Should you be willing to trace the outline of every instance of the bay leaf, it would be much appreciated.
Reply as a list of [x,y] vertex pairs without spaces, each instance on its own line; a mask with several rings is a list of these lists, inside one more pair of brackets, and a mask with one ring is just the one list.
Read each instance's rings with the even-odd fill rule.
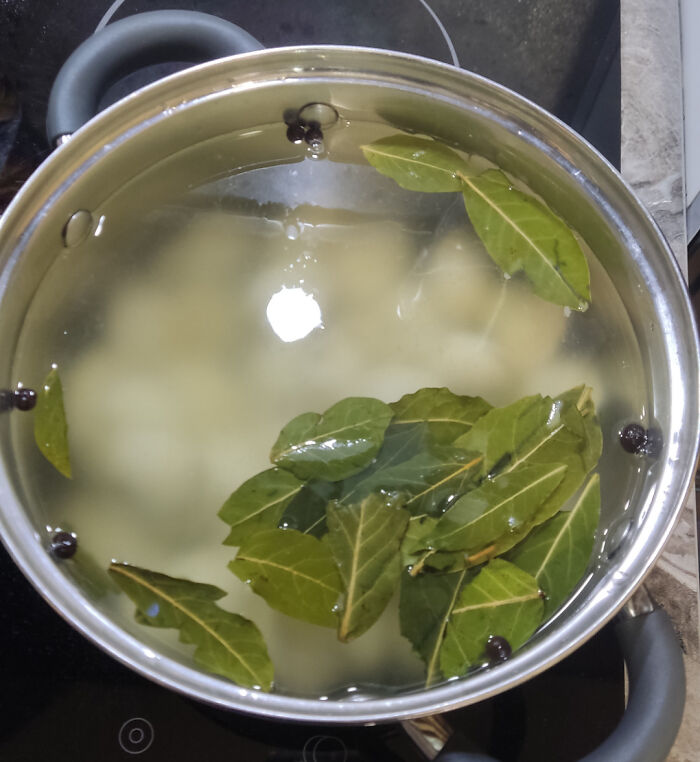
[[571,510],[561,512],[534,530],[508,554],[508,560],[534,577],[546,595],[544,606],[544,617],[550,617],[569,596],[582,577],[589,563],[600,514],[600,495],[599,478],[597,474],[591,477]]
[[413,424],[423,422],[428,425],[433,441],[442,444],[451,444],[460,436],[468,432],[477,420],[491,409],[491,405],[481,398],[455,394],[443,386],[442,388],[423,388],[414,393],[405,395],[391,406],[394,412],[392,426]]
[[255,475],[246,481],[231,494],[219,511],[218,516],[231,527],[230,533],[224,541],[226,545],[239,546],[248,536],[261,529],[276,527],[287,506],[302,489],[305,484],[285,469],[272,468]]
[[470,491],[456,501],[440,518],[431,534],[427,539],[428,546],[439,550],[475,552],[492,543],[503,535],[513,531],[530,520],[544,500],[549,496],[564,477],[566,465],[548,464],[524,465],[494,479],[486,479],[479,488]]
[[558,407],[552,418],[554,425],[531,439],[504,471],[524,463],[535,464],[559,463],[567,466],[564,478],[551,494],[538,508],[532,519],[511,533],[504,535],[485,553],[471,562],[482,563],[489,558],[505,553],[523,540],[532,529],[554,516],[574,495],[584,482],[586,477],[597,464],[602,452],[602,435],[588,387],[577,387],[557,397],[555,403]]
[[449,620],[466,576],[466,570],[451,574],[426,574],[414,577],[405,571],[401,576],[399,614],[401,634],[409,640],[414,650],[422,659],[426,666],[425,687],[429,686],[440,678],[440,652]]
[[453,192],[462,190],[462,182],[459,173],[466,175],[469,171],[467,164],[460,155],[443,144],[431,139],[402,134],[397,134],[375,141],[368,145],[361,146],[364,156],[371,165],[380,172],[396,181],[402,187],[412,191],[429,192]]
[[[420,515],[410,517],[406,532],[402,541],[401,549],[403,562],[403,566],[412,566],[418,562],[429,547],[428,539],[434,531],[438,521],[438,517],[425,514],[418,514]],[[422,569],[423,563],[420,568],[416,573]]]
[[486,661],[485,648],[490,636],[505,637],[514,652],[529,639],[542,622],[544,608],[537,582],[533,577],[509,562],[499,559],[493,559],[467,584],[463,587],[452,610],[440,654],[440,669],[445,677],[460,676],[466,673],[470,667]]
[[65,477],[72,478],[68,439],[68,428],[64,405],[62,385],[57,369],[53,368],[46,377],[38,394],[33,416],[34,438],[39,449],[46,459]]
[[222,609],[214,602],[225,596],[226,592],[215,586],[172,577],[123,563],[112,563],[109,569],[110,576],[137,606],[137,622],[151,626],[179,629],[181,642],[197,646],[193,657],[197,663],[210,672],[224,676],[242,686],[260,688],[268,692],[272,684],[273,668],[261,633],[253,622],[238,615]]
[[565,478],[538,512],[536,520],[540,523],[555,514],[582,484],[586,476],[598,461],[602,450],[602,435],[596,419],[590,388],[581,385],[553,398],[536,396],[524,398],[511,405],[491,410],[477,422],[470,432],[457,440],[454,445],[485,452],[483,472],[496,477],[500,474],[510,472],[526,464],[563,464],[567,466]]
[[326,507],[329,501],[339,497],[342,483],[319,481],[311,481],[303,486],[301,490],[288,505],[279,521],[279,527],[285,529],[289,528],[320,538],[327,532]]
[[587,261],[579,244],[570,228],[542,202],[512,186],[506,176],[499,170],[489,170],[477,176],[461,175],[465,205],[471,222],[489,254],[506,274],[513,274],[522,270],[536,293],[545,300],[578,310],[585,310],[590,301],[590,279]]
[[503,407],[493,408],[477,420],[470,431],[455,440],[453,446],[484,454],[479,467],[480,476],[495,475],[512,464],[528,443],[539,436],[545,436],[554,428],[553,417],[556,410],[554,399],[533,394]]
[[383,441],[385,431],[393,415],[392,409],[380,400],[362,397],[352,397],[339,401],[321,415],[314,413],[305,413],[297,417],[284,427],[271,452],[270,458],[273,463],[289,471],[302,480],[317,479],[335,481],[347,478],[365,468],[377,454]]
[[232,572],[246,583],[272,607],[289,616],[322,626],[333,627],[337,624],[336,605],[342,590],[342,584],[336,565],[328,548],[318,538],[290,529],[272,529],[258,532],[248,537],[240,547],[236,556],[228,565]]
[[344,642],[358,637],[370,628],[380,616],[395,591],[399,581],[401,571],[400,544],[407,527],[409,516],[408,512],[399,507],[400,501],[388,504],[384,496],[373,493],[359,503],[348,505],[332,502],[328,505],[328,533],[324,539],[331,551],[340,571],[344,587],[338,627],[338,638]]
[[392,422],[386,430],[384,440],[377,456],[365,469],[341,482],[339,498],[341,503],[346,504],[357,502],[372,492],[386,488],[387,482],[385,475],[390,469],[423,451],[428,443],[428,426],[422,423],[403,425],[396,425]]
[[428,444],[426,448],[413,457],[394,466],[385,469],[373,483],[376,488],[399,491],[407,496],[405,506],[413,516],[436,514],[442,510],[446,502],[463,493],[473,486],[474,477],[479,471],[482,461],[481,455],[453,445]]
[[468,567],[464,552],[441,551],[430,547],[428,538],[432,535],[439,519],[435,516],[423,515],[411,516],[401,547],[402,565],[407,568],[411,576],[416,576],[427,570],[445,572],[460,571]]

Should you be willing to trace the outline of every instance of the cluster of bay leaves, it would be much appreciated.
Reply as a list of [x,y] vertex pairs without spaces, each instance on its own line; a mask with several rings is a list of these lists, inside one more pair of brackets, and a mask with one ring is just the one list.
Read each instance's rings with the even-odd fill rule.
[[[239,547],[229,569],[281,613],[321,626],[336,628],[341,642],[357,638],[372,626],[398,591],[401,631],[426,664],[426,684],[461,674],[484,662],[488,637],[501,636],[518,649],[564,601],[583,575],[589,560],[600,507],[598,476],[587,477],[599,459],[602,441],[589,388],[580,386],[553,398],[534,395],[497,409],[479,397],[457,395],[445,388],[424,388],[391,404],[367,397],[344,398],[323,413],[300,414],[283,428],[269,455],[274,466],[248,479],[233,492],[218,514],[231,528],[225,544]],[[117,562],[109,568],[114,579],[137,605],[137,619],[144,624],[178,628],[183,642],[196,644],[195,660],[203,667],[243,685],[271,689],[274,671],[256,624],[215,604],[226,592],[216,587],[175,578]]]
[[533,195],[521,189],[500,169],[475,170],[468,159],[437,140],[398,133],[361,147],[365,157],[373,167],[407,190],[431,193],[461,192],[470,221],[490,256],[507,276],[522,272],[537,295],[546,300],[573,309],[583,311],[590,305],[590,276],[587,262],[577,238],[569,226],[545,204]]

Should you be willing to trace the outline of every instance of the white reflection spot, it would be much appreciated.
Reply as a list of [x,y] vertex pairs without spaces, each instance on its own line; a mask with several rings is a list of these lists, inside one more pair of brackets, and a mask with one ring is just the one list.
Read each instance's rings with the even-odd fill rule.
[[321,310],[313,295],[306,293],[301,287],[290,288],[282,287],[280,291],[273,294],[267,306],[266,313],[268,321],[274,332],[283,342],[292,342],[304,338],[314,329],[322,325]]

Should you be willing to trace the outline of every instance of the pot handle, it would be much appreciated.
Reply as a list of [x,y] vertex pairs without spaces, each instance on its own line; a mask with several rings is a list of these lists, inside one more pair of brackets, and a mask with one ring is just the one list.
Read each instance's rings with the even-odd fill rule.
[[183,10],[179,11],[155,11],[140,13],[112,23],[90,37],[73,52],[61,68],[50,93],[47,116],[47,135],[52,146],[58,145],[97,113],[99,101],[106,89],[127,74],[145,66],[174,61],[190,61],[194,64],[223,57],[262,49],[263,45],[241,28],[221,18],[203,13]]
[[[580,762],[663,762],[667,757],[675,741],[682,719],[685,701],[686,684],[682,653],[671,621],[665,611],[657,609],[618,621],[615,631],[623,653],[627,669],[629,684],[627,707],[618,727],[599,747],[581,759]],[[435,762],[495,762],[492,757],[479,753],[448,751],[435,756]]]

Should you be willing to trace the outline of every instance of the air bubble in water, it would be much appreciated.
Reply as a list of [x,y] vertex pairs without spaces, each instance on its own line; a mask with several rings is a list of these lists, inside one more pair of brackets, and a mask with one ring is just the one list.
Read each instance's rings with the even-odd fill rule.
[[312,159],[316,159],[323,158],[326,154],[325,145],[323,139],[319,138],[314,138],[308,141],[308,148],[307,150]]
[[285,236],[290,240],[296,240],[299,236],[301,232],[299,225],[292,223],[285,226]]
[[64,226],[62,233],[63,244],[67,248],[72,248],[83,242],[91,232],[93,228],[93,218],[91,213],[86,210],[78,210],[70,217]]

